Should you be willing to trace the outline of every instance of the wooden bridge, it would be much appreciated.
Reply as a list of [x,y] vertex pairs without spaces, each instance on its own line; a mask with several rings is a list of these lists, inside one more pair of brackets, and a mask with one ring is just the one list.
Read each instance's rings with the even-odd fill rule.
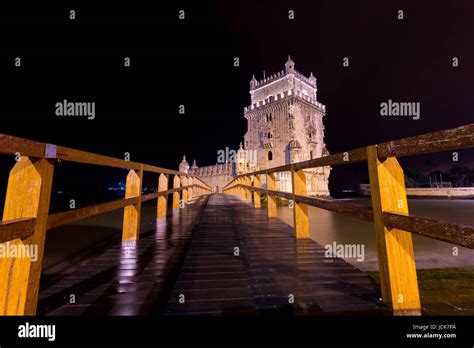
[[[186,315],[332,314],[419,315],[421,310],[411,232],[470,248],[474,248],[474,227],[409,215],[403,172],[396,157],[473,147],[474,143],[474,124],[385,143],[238,176],[224,188],[224,194],[215,194],[205,182],[196,176],[147,165],[0,134],[0,153],[18,156],[18,160],[10,172],[2,221],[0,225],[0,246],[17,247],[37,245],[39,250],[38,261],[32,261],[30,257],[0,256],[0,315],[139,315],[143,314]],[[123,208],[122,242],[112,247],[53,284],[40,290],[41,266],[47,229]],[[364,273],[342,259],[325,257],[324,248],[309,238],[308,204],[374,223],[378,252],[381,289],[377,288]],[[115,201],[49,215],[49,207],[55,160],[60,160],[128,169],[125,198]],[[316,167],[341,165],[367,160],[371,185],[372,207],[306,196],[305,170]],[[294,229],[276,218],[276,196],[288,199],[293,207]],[[140,224],[141,202],[157,199],[156,222],[153,226]],[[291,172],[292,192],[275,191],[275,176],[276,172]],[[142,185],[144,173],[158,175],[157,192],[142,195]],[[262,195],[266,196],[266,209],[261,208]],[[172,195],[172,209],[168,209],[168,195]],[[174,175],[172,188],[168,187],[170,175]]]

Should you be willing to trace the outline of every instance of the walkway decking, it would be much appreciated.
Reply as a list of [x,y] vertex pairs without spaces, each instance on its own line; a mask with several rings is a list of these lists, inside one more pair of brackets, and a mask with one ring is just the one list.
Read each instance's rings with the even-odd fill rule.
[[[176,315],[208,315],[281,313],[282,314],[390,314],[386,307],[377,304],[379,297],[369,277],[350,264],[339,258],[329,259],[324,256],[324,248],[312,240],[296,240],[293,236],[292,228],[277,218],[267,218],[265,209],[254,209],[238,197],[226,195],[212,195],[209,200],[200,219],[165,313]],[[234,254],[238,248],[239,256]]]
[[[254,209],[239,198],[227,195],[215,194],[210,196],[201,197],[153,228],[143,228],[136,248],[128,248],[118,245],[91,261],[40,294],[38,314],[57,315],[138,315],[155,314],[178,315],[258,315],[267,313],[272,315],[315,314],[391,314],[387,308],[377,304],[379,296],[368,276],[342,259],[324,257],[324,248],[312,240],[296,240],[293,236],[292,228],[277,218],[267,218],[265,209]],[[75,303],[69,303],[71,294],[75,295]]]

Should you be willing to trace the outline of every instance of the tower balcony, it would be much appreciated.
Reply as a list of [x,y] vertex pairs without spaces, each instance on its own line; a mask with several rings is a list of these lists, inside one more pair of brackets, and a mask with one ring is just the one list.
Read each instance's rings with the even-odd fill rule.
[[273,148],[274,144],[273,143],[273,139],[265,139],[263,142],[263,148]]

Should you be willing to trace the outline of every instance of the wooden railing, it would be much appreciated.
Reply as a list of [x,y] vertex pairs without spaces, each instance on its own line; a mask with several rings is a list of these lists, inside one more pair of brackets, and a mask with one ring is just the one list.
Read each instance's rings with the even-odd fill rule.
[[[33,262],[30,257],[24,257],[7,255],[0,255],[0,315],[34,315],[36,311],[45,237],[47,229],[124,208],[122,240],[128,242],[139,239],[141,203],[148,200],[157,199],[157,219],[165,219],[167,214],[167,202],[169,194],[173,194],[172,208],[178,208],[194,196],[212,193],[211,188],[197,176],[149,165],[96,154],[59,146],[37,142],[7,135],[0,134],[0,154],[16,155],[17,161],[9,175],[3,218],[0,224],[0,247],[4,250],[28,250],[27,246],[32,245],[37,247],[37,259]],[[126,181],[125,198],[114,201],[49,215],[50,200],[55,160],[59,160],[125,169],[129,170]],[[142,195],[142,184],[144,172],[159,173],[158,192]],[[168,190],[168,180],[170,175],[174,175],[173,188]]]
[[[474,226],[463,226],[443,221],[409,215],[403,170],[397,161],[397,157],[474,147],[474,124],[460,127],[370,146],[314,159],[239,175],[224,187],[224,193],[237,195],[252,203],[252,193],[254,208],[260,208],[261,194],[267,194],[267,213],[269,217],[276,217],[276,197],[283,197],[293,202],[294,233],[296,238],[309,238],[308,205],[348,215],[357,219],[373,222],[375,227],[382,297],[384,302],[391,307],[395,315],[419,315],[421,309],[411,233],[417,234],[469,248],[474,248]],[[372,208],[344,202],[307,196],[305,170],[317,167],[348,164],[367,160],[371,187]],[[292,192],[277,191],[275,177],[276,172],[290,172],[292,179]],[[266,188],[262,188],[261,174],[266,176]]]

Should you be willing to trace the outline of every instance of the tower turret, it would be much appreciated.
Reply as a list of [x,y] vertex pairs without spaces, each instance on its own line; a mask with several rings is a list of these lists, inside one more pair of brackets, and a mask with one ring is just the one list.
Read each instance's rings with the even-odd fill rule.
[[245,151],[244,151],[242,142],[241,141],[239,145],[239,149],[237,152],[237,169],[239,175],[245,171],[246,162],[245,155]]
[[295,64],[291,58],[292,57],[288,56],[288,59],[286,63],[285,64],[285,70],[287,74],[294,74],[295,72]]
[[181,172],[188,173],[190,167],[186,159],[185,155],[183,155],[183,159],[180,164],[179,167],[179,171]]
[[257,80],[255,79],[255,75],[252,75],[252,78],[250,82],[250,90],[252,90],[256,88],[257,84]]
[[288,147],[290,158],[289,157],[290,163],[293,163],[301,161],[301,151],[302,147],[298,140],[294,138],[289,142]]
[[316,89],[316,79],[312,72],[310,74],[309,81]]

